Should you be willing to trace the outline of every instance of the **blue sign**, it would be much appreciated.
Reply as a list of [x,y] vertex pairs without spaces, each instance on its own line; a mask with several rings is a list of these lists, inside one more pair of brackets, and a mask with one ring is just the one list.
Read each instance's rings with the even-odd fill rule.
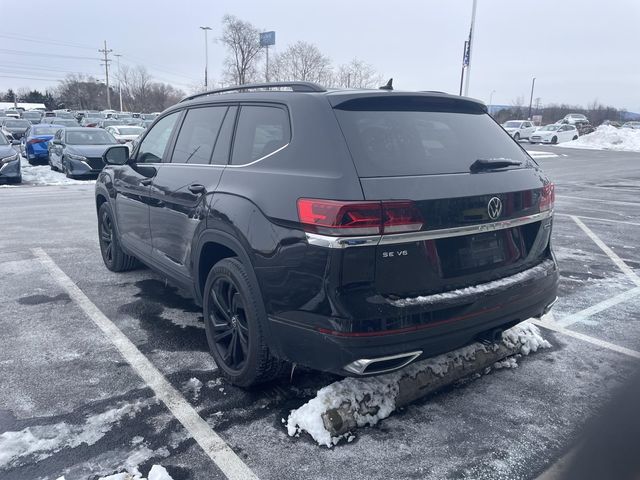
[[260,33],[260,46],[264,47],[266,46],[275,45],[275,31],[268,31],[270,32],[266,32]]

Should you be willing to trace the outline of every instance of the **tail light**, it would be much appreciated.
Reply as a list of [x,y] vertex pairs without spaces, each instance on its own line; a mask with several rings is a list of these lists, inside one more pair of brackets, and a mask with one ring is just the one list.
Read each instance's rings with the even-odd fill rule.
[[317,233],[340,236],[369,235],[415,231],[420,230],[423,224],[422,218],[414,203],[409,201],[369,202],[348,202],[328,200],[302,198],[297,201],[299,219],[306,230]]
[[541,196],[539,202],[539,210],[542,211],[551,210],[554,208],[555,196],[555,187],[553,183],[547,183],[542,189]]
[[38,138],[32,138],[34,139],[30,139],[27,143],[29,144],[33,144],[42,143],[47,141],[46,139]]

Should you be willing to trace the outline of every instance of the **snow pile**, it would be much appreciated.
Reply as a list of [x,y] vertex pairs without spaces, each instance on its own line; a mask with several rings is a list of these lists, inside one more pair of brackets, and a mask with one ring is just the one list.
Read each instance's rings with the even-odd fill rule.
[[[299,408],[291,411],[287,420],[282,420],[286,425],[288,435],[298,437],[302,431],[308,432],[318,444],[331,448],[344,438],[350,443],[354,435],[350,432],[334,438],[324,425],[322,414],[331,409],[335,409],[345,405],[354,406],[366,401],[368,412],[364,414],[360,413],[356,407],[352,409],[358,427],[371,426],[386,418],[395,410],[400,380],[406,377],[415,378],[418,374],[427,370],[440,377],[445,377],[451,365],[459,365],[466,361],[475,360],[476,353],[498,347],[479,343],[474,343],[460,349],[412,364],[398,371],[374,377],[356,378],[349,377],[329,385],[319,390],[314,398]],[[502,340],[505,346],[518,349],[521,355],[527,355],[540,349],[551,347],[550,343],[542,337],[538,328],[530,322],[524,322],[504,332]],[[497,368],[512,368],[518,364],[508,359],[493,366]]]
[[149,399],[121,405],[96,415],[86,418],[85,423],[80,425],[70,424],[63,422],[53,424],[28,427],[20,431],[8,431],[0,434],[0,467],[10,466],[19,458],[33,455],[36,462],[44,459],[65,448],[74,448],[82,444],[93,445],[106,435],[111,428],[125,418],[131,418],[144,408],[156,403],[158,399]]
[[630,151],[640,152],[640,130],[627,128],[617,128],[607,125],[601,125],[594,132],[581,136],[576,140],[563,143],[557,146],[562,147],[601,150]]
[[521,283],[533,278],[537,278],[550,272],[554,266],[553,260],[545,260],[534,267],[514,275],[490,282],[474,286],[426,296],[421,296],[387,301],[397,307],[403,307],[422,304],[423,305],[445,302],[451,300],[459,300],[460,297],[471,296],[494,290],[502,290]]
[[96,180],[76,180],[67,178],[63,173],[52,171],[48,165],[39,165],[33,166],[23,159],[22,160],[21,165],[23,182],[32,185],[58,185],[81,184],[94,184]]
[[[164,467],[157,465],[153,465],[148,474],[147,477],[142,477],[142,475],[136,468],[129,472],[118,473],[104,477],[100,477],[99,480],[173,480]],[[65,477],[60,477],[56,480],[65,480]]]

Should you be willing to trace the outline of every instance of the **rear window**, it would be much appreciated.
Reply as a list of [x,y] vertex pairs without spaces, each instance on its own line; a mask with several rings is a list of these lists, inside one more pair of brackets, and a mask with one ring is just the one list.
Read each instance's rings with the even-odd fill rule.
[[26,128],[30,126],[30,122],[26,120],[8,120],[5,122],[5,126],[9,128]]
[[54,127],[44,127],[32,128],[31,133],[31,135],[54,135],[59,129],[58,125]]
[[468,173],[470,165],[479,159],[510,159],[522,162],[522,168],[528,164],[529,158],[501,127],[479,106],[470,103],[423,97],[396,97],[382,97],[351,100],[335,107],[335,111],[360,177],[403,176],[454,173]]

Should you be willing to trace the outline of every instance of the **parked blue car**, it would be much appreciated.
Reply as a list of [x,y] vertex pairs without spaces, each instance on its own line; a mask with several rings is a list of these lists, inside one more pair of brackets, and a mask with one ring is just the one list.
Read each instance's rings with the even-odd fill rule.
[[40,163],[48,164],[49,159],[48,142],[52,139],[56,132],[65,127],[55,124],[38,124],[30,126],[21,140],[20,149],[23,156],[25,156],[28,162],[33,165]]

